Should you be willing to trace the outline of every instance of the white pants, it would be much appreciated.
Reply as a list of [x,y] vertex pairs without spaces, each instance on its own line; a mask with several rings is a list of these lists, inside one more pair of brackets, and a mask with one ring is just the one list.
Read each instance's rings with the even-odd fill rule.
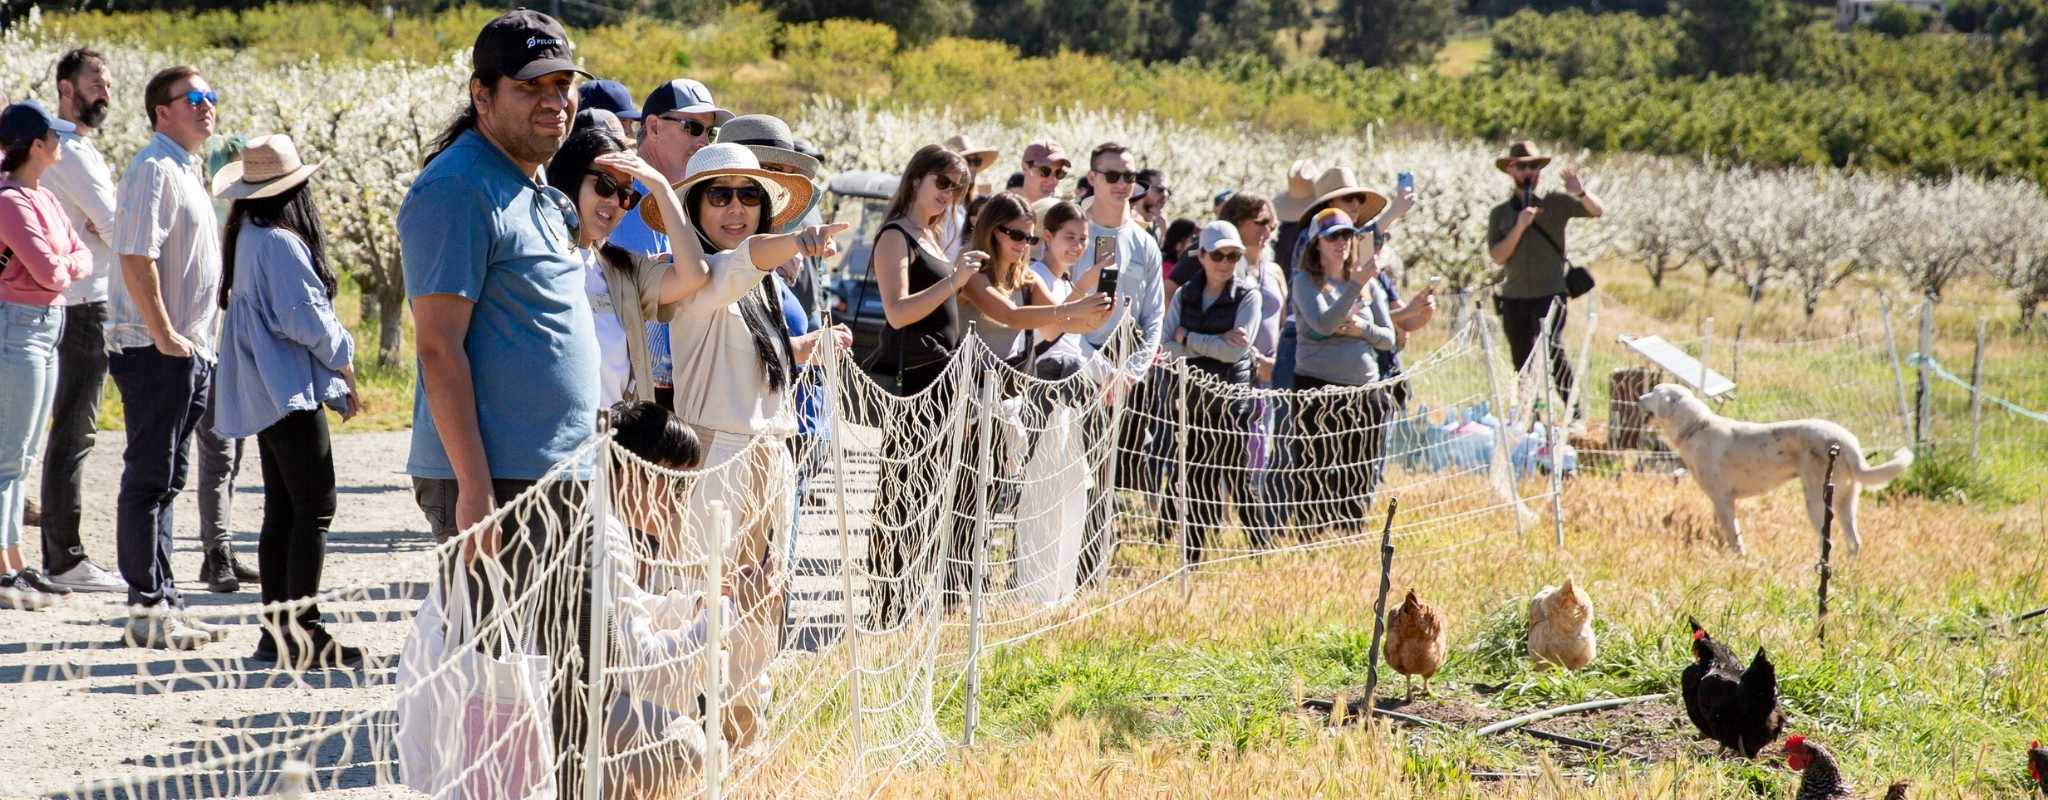
[[1070,601],[1078,589],[1077,572],[1087,512],[1087,500],[1092,478],[1086,463],[1086,450],[1075,409],[1059,405],[1054,409],[1023,468],[1023,482],[1015,527],[1017,550],[1017,594],[1025,602],[1054,606]]
[[[777,437],[752,437],[695,428],[704,450],[704,474],[690,486],[684,499],[684,561],[696,560],[713,551],[714,534],[727,576],[742,566],[764,567],[769,572],[770,600],[746,611],[728,628],[726,642],[730,655],[728,731],[736,730],[734,745],[742,748],[754,738],[773,690],[766,671],[777,651],[782,612],[782,587],[788,582],[788,565],[769,556],[785,551],[790,529],[788,498],[795,471],[784,442]],[[722,504],[732,527],[714,531],[712,505]],[[701,581],[700,570],[686,570]]]

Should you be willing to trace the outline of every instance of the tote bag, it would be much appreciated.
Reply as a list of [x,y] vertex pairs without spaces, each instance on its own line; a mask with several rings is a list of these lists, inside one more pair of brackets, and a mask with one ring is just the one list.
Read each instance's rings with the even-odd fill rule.
[[[552,670],[547,657],[533,652],[530,628],[509,625],[502,639],[521,643],[498,655],[478,648],[466,580],[455,580],[445,593],[438,578],[415,616],[413,629],[402,649],[394,680],[398,691],[396,740],[402,784],[431,796],[451,800],[556,800],[559,794],[554,775],[555,758],[547,689]],[[483,559],[486,588],[499,599],[494,608],[505,610],[511,597],[508,578],[495,560]]]

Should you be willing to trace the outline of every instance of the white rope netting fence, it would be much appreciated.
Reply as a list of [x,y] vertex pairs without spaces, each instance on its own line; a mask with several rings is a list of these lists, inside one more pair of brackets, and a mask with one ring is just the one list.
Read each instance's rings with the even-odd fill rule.
[[[602,434],[540,482],[508,488],[486,523],[393,563],[392,583],[347,586],[252,613],[211,614],[216,622],[265,625],[288,635],[295,614],[325,612],[338,621],[404,622],[404,639],[358,671],[271,669],[233,657],[195,655],[132,665],[135,695],[204,703],[211,691],[266,686],[223,707],[218,737],[97,776],[5,786],[7,796],[181,799],[339,791],[343,796],[520,797],[815,797],[871,792],[896,770],[942,753],[978,730],[983,666],[991,652],[1083,622],[1213,569],[1274,554],[1377,546],[1388,497],[1401,499],[1391,535],[1409,566],[1563,542],[1561,497],[1607,469],[1668,469],[1673,463],[1654,434],[1628,413],[1633,370],[1647,370],[1590,303],[1575,303],[1560,340],[1582,396],[1567,396],[1543,340],[1522,370],[1514,370],[1491,314],[1460,313],[1408,354],[1401,378],[1370,385],[1283,392],[1227,382],[1181,359],[1158,359],[1127,328],[1078,372],[1019,370],[971,337],[919,392],[902,397],[843,352],[829,352],[791,394],[818,419],[791,441],[700,434],[701,464],[686,471],[659,466]],[[1672,337],[1741,383],[1722,412],[1749,419],[1825,415],[1856,431],[1873,451],[1911,442],[1898,391],[1919,360],[1876,322],[1819,339],[1720,346],[1711,338]],[[16,681],[66,683],[102,677],[106,666],[66,663],[23,669]],[[1991,394],[1980,412],[2000,425],[2044,423],[2029,410]],[[1930,390],[1946,414],[1974,390],[1942,369]],[[1826,390],[1780,394],[1784,375],[1825,371]],[[61,710],[29,709],[30,724],[60,724]],[[137,716],[187,712],[143,702]],[[69,645],[27,646],[45,656]],[[1918,323],[1901,313],[1894,334]]]

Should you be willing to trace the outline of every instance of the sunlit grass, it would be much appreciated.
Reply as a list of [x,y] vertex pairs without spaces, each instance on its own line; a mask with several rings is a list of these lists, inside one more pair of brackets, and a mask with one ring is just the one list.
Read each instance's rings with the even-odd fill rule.
[[1434,56],[1434,68],[1439,74],[1453,78],[1467,76],[1483,68],[1492,56],[1493,42],[1489,36],[1478,36],[1450,39]]

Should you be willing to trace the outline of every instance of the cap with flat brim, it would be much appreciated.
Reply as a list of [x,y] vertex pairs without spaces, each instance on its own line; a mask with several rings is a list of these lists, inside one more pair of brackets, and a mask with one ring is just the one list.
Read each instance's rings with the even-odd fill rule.
[[[810,210],[817,195],[817,185],[800,175],[763,169],[753,151],[745,146],[721,142],[703,148],[691,158],[687,177],[671,185],[679,198],[685,198],[693,185],[725,177],[744,177],[754,179],[768,194],[771,216],[767,233],[784,230]],[[665,222],[658,203],[642,203],[639,207],[643,221],[654,231],[666,234]]]

